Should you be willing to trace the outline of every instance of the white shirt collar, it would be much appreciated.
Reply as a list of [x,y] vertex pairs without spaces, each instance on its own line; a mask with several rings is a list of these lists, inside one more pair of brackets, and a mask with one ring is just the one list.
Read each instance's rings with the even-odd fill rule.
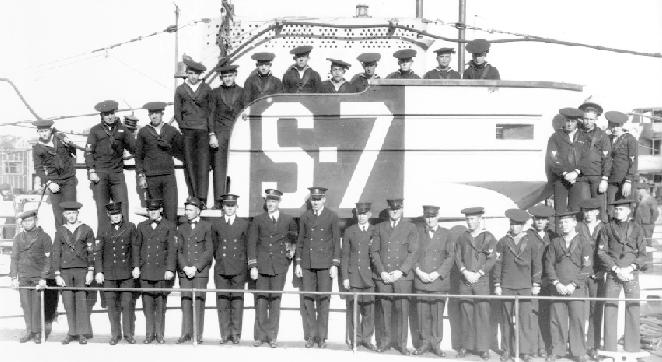
[[190,83],[187,78],[187,80],[184,82],[194,91],[192,92],[196,92],[202,82],[202,80],[200,80],[195,84]]
[[360,230],[363,231],[367,231],[368,227],[369,229],[370,224],[371,223],[367,222],[366,223],[362,225],[360,224],[358,224]]
[[82,226],[82,222],[78,221],[74,224],[66,223],[64,225],[69,231],[73,233],[81,224]]
[[233,224],[234,220],[235,220],[236,214],[235,214],[231,216],[229,216],[225,215],[224,218],[225,216],[225,221],[229,224]]
[[276,211],[272,213],[268,213],[269,218],[276,218],[277,221],[279,218],[279,210]]

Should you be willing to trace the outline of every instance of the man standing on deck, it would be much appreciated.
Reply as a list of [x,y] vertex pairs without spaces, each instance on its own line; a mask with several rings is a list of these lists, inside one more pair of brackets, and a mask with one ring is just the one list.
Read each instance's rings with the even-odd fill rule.
[[[628,121],[628,115],[615,111],[610,111],[605,113],[605,117],[612,132],[612,145],[611,152],[612,164],[611,173],[608,180],[607,200],[608,204],[612,204],[615,200],[626,199],[630,199],[632,191],[632,183],[636,182],[638,163],[638,143],[634,136],[629,133],[622,125]],[[609,214],[613,215],[613,207],[609,206],[608,209]]]
[[654,197],[651,196],[648,190],[649,186],[647,183],[639,182],[637,185],[638,199],[637,197],[638,202],[635,213],[635,221],[640,224],[644,232],[645,241],[647,245],[651,245],[656,221],[659,216],[659,212],[657,203]]
[[466,46],[466,51],[472,54],[472,59],[463,74],[463,79],[490,80],[500,80],[500,75],[497,68],[487,63],[485,58],[490,49],[490,44],[484,39],[476,39],[469,42]]
[[393,56],[398,59],[399,70],[389,74],[385,79],[421,79],[411,68],[413,64],[413,59],[416,55],[416,50],[412,49],[400,49],[393,53]]
[[319,92],[321,81],[319,73],[312,69],[308,64],[310,53],[313,47],[311,46],[298,46],[289,52],[294,55],[293,57],[295,63],[289,67],[283,76],[282,82],[285,93],[315,93]]
[[245,97],[244,104],[247,105],[259,98],[266,96],[283,92],[283,85],[280,79],[273,76],[271,72],[272,62],[276,55],[272,53],[254,53],[250,58],[256,61],[256,69],[246,80],[244,84],[244,93]]
[[379,79],[380,77],[375,73],[378,61],[381,59],[381,54],[377,53],[362,53],[356,59],[362,64],[364,71],[363,73],[357,74],[351,79],[351,83],[353,83],[355,88],[357,92],[361,92],[367,88],[371,79]]
[[331,75],[331,79],[322,82],[320,88],[320,93],[354,93],[357,91],[354,84],[345,80],[344,75],[351,65],[345,61],[330,58],[326,58],[331,62],[331,67],[330,71]]
[[596,122],[598,118],[602,113],[602,107],[595,103],[588,101],[579,106],[579,110],[584,112],[580,131],[586,136],[587,146],[587,151],[581,162],[580,169],[580,175],[577,179],[577,183],[583,183],[582,187],[584,190],[584,198],[595,198],[600,204],[600,218],[602,222],[608,222],[608,216],[606,210],[606,194],[608,186],[608,179],[611,172],[612,160],[610,155],[611,151],[611,143],[609,138],[603,130],[596,126]]
[[452,59],[452,54],[456,53],[454,48],[443,47],[434,51],[437,54],[436,59],[438,63],[438,67],[425,73],[423,79],[461,79],[461,75],[450,67],[450,63]]

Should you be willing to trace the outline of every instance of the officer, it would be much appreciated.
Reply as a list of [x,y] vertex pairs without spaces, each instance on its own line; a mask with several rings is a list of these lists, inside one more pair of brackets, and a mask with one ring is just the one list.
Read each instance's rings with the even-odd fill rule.
[[49,276],[50,259],[52,244],[50,236],[43,231],[37,224],[37,210],[30,210],[22,213],[19,216],[23,230],[17,234],[12,245],[12,252],[10,264],[10,275],[12,286],[19,289],[20,304],[24,312],[24,319],[26,327],[26,334],[20,338],[20,343],[25,343],[33,339],[36,344],[41,343],[41,300],[38,290],[47,286],[46,280]]
[[399,70],[392,73],[387,76],[386,79],[421,79],[411,68],[413,64],[413,59],[416,55],[416,50],[412,49],[400,49],[393,53],[393,56],[398,59]]
[[[632,200],[622,199],[611,203],[614,209],[614,218],[605,229],[606,238],[601,238],[598,248],[598,256],[607,275],[605,289],[605,298],[618,298],[622,289],[626,298],[640,298],[639,270],[645,265],[646,249],[643,230],[637,223],[630,220],[630,216]],[[636,300],[625,304],[624,351],[629,352],[638,352],[640,348],[640,303]],[[617,351],[618,301],[606,301],[604,311],[604,348],[608,351]]]
[[[375,229],[369,222],[372,215],[370,202],[358,202],[355,208],[357,223],[352,225],[345,230],[342,247],[341,270],[344,291],[374,293],[374,286],[370,262],[370,252],[372,241],[372,235]],[[377,347],[371,342],[374,331],[374,295],[361,295],[357,297],[358,312],[357,310],[356,329],[357,345],[361,345],[374,352]],[[354,307],[353,296],[346,299],[346,332],[352,345],[354,336]]]
[[[526,211],[518,209],[507,209],[505,215],[510,221],[510,228],[508,234],[499,240],[496,247],[495,282],[495,295],[526,296],[539,295],[542,272],[542,260],[540,254],[540,248],[536,239],[532,238],[524,227],[530,217]],[[523,361],[530,361],[532,357],[537,351],[537,333],[532,327],[531,319],[535,317],[532,312],[531,300],[522,299],[519,303],[519,319],[516,320],[514,305],[514,300],[503,300],[501,313],[503,314],[501,334],[504,351],[501,357],[501,361],[508,361],[516,350],[514,324],[518,323],[519,343],[519,350]]]
[[[187,288],[206,289],[209,277],[209,271],[213,256],[213,246],[211,226],[209,222],[200,219],[200,213],[202,206],[201,201],[194,197],[189,197],[185,202],[185,210],[186,222],[177,225],[177,250],[179,284],[181,288]],[[193,305],[195,301],[197,326],[196,331],[197,344],[202,343],[202,338],[204,327],[204,321],[206,293],[202,292],[193,294],[189,292],[181,292],[182,322],[182,334],[176,343],[180,344],[191,340],[193,333]]]
[[[140,288],[170,288],[175,275],[177,259],[177,246],[176,227],[172,222],[162,217],[163,208],[162,200],[151,199],[146,201],[148,219],[138,224],[137,229],[136,246],[133,253],[133,263],[134,267],[132,273],[133,278],[140,278]],[[155,340],[160,344],[165,343],[164,336],[164,326],[168,291],[152,291],[144,290],[142,294],[143,311],[146,319],[146,337],[143,343],[148,344]]]
[[438,67],[425,73],[423,79],[461,79],[461,75],[450,67],[450,63],[452,59],[452,54],[456,53],[454,48],[443,47],[434,51],[436,54],[436,59],[438,63]]
[[[611,150],[612,166],[608,181],[607,200],[610,205],[615,201],[623,198],[627,199],[631,198],[632,184],[635,180],[638,164],[638,144],[636,139],[622,125],[628,121],[628,116],[623,113],[615,111],[610,111],[605,113],[605,117],[608,122],[608,126],[611,130],[612,138],[612,146]],[[613,208],[608,208],[609,215],[612,214]]]
[[659,216],[658,206],[655,198],[651,196],[648,190],[648,184],[644,183],[638,183],[637,186],[638,198],[638,202],[635,213],[635,221],[642,227],[647,245],[651,245],[656,221]]
[[247,105],[257,99],[266,96],[283,92],[283,85],[280,79],[273,76],[271,72],[272,62],[276,55],[272,53],[254,53],[250,58],[256,61],[256,68],[246,80],[244,84],[244,93],[245,97],[244,104]]
[[109,227],[109,222],[106,212],[105,205],[110,201],[121,202],[123,218],[128,220],[128,193],[124,175],[124,164],[123,157],[125,149],[134,154],[135,146],[135,138],[125,125],[121,124],[115,113],[118,108],[118,102],[111,100],[106,100],[95,105],[95,109],[100,113],[101,122],[91,128],[87,140],[85,155],[85,161],[88,172],[88,177],[92,184],[97,210],[97,232],[105,227]]
[[293,54],[294,64],[290,66],[284,74],[282,80],[284,93],[315,93],[319,92],[321,81],[319,73],[312,69],[308,64],[310,53],[313,47],[311,46],[298,46],[291,50],[289,54]]
[[327,58],[327,60],[331,62],[331,70],[330,68],[331,79],[321,82],[320,93],[355,93],[357,90],[353,82],[349,82],[345,80],[344,76],[346,72],[351,66],[349,63],[337,59]]
[[205,72],[207,67],[185,56],[184,61],[186,68],[186,81],[177,87],[174,96],[174,117],[178,124],[183,136],[183,151],[185,171],[185,177],[188,189],[188,196],[195,196],[205,205],[208,191],[208,173],[210,162],[210,155],[209,146],[213,145],[215,136],[210,106],[212,91],[208,84],[200,79],[201,73]]
[[[105,206],[109,217],[111,226],[107,229],[103,229],[98,236],[95,254],[95,262],[96,282],[106,288],[135,288],[135,281],[131,274],[133,267],[133,245],[137,235],[135,224],[123,220],[121,203],[110,203]],[[135,328],[135,308],[132,291],[103,291],[106,302],[111,328],[111,335],[110,344],[115,345],[120,341],[123,335],[125,340],[130,344],[136,344],[134,336]]]
[[[460,210],[465,216],[468,230],[462,233],[458,238],[456,245],[455,262],[460,271],[462,279],[459,290],[459,294],[466,295],[489,295],[489,275],[496,261],[495,251],[497,242],[495,238],[489,231],[485,230],[482,224],[483,207],[471,207]],[[462,347],[458,352],[458,358],[463,358],[469,350],[475,351],[484,359],[489,359],[490,335],[490,329],[485,327],[489,325],[490,305],[488,300],[471,298],[471,299],[460,299],[460,305],[463,321]]]
[[[418,249],[418,233],[415,226],[409,221],[403,219],[403,199],[399,198],[387,199],[389,219],[378,224],[373,234],[373,241],[371,251],[371,255],[373,266],[373,278],[375,282],[377,293],[412,293],[413,287],[413,269]],[[393,345],[402,355],[409,355],[410,351],[407,348],[409,308],[409,297],[399,297],[379,296],[376,302],[380,304],[381,317],[375,319],[380,323],[375,327],[382,330],[381,340],[378,341],[378,352],[388,351]]]
[[210,144],[212,148],[212,161],[215,208],[220,209],[220,197],[225,194],[227,167],[227,155],[230,136],[238,115],[244,109],[244,92],[243,88],[236,84],[237,69],[238,65],[226,65],[217,68],[222,81],[221,85],[213,90],[210,104],[213,121],[214,119],[212,132],[215,134],[211,138]]
[[[256,289],[282,291],[285,283],[286,274],[293,256],[297,237],[297,225],[292,217],[280,212],[279,205],[282,195],[281,191],[268,188],[265,192],[265,212],[255,217],[249,227],[247,256],[251,279],[256,280]],[[279,325],[281,293],[257,293],[254,346],[258,347],[263,343],[268,342],[271,348],[276,348]]]
[[[83,205],[74,201],[65,201],[59,205],[63,212],[65,223],[57,227],[53,244],[51,261],[56,283],[59,287],[66,287],[83,288],[90,285],[94,278],[94,234],[91,228],[78,220],[79,210]],[[62,290],[62,298],[66,313],[69,331],[62,344],[68,344],[77,337],[80,344],[87,344],[87,336],[92,334],[88,310],[86,294],[85,290]]]
[[582,235],[576,231],[577,223],[576,216],[577,212],[572,210],[555,214],[560,226],[560,236],[553,239],[547,250],[545,257],[545,270],[554,287],[553,295],[558,298],[551,301],[551,321],[552,351],[545,361],[555,361],[558,356],[566,356],[566,348],[569,340],[570,354],[577,361],[587,361],[584,330],[585,317],[584,306],[585,301],[580,299],[569,299],[565,298],[583,298],[587,296],[585,285],[585,279],[592,269],[591,261],[592,253],[590,242],[584,239]]
[[578,178],[581,174],[581,164],[585,157],[588,143],[583,133],[578,131],[577,125],[578,119],[583,116],[583,112],[573,108],[563,108],[558,111],[565,119],[565,123],[563,128],[558,130],[550,137],[547,145],[546,158],[547,165],[551,173],[551,179],[554,189],[554,206],[557,213],[567,209],[572,210],[578,210],[578,204],[582,199],[587,198],[583,182],[577,182]]
[[[237,200],[239,196],[232,194],[226,194],[221,196],[223,215],[218,221],[212,224],[212,235],[214,246],[214,256],[215,260],[214,275],[215,289],[231,289],[244,290],[247,278],[247,244],[248,222],[244,219],[237,217],[236,212],[238,207]],[[237,345],[241,339],[244,304],[244,294],[240,292],[235,293],[220,292],[216,293],[216,305],[221,336],[221,345],[230,342]]]
[[500,75],[498,69],[485,61],[486,56],[490,48],[490,43],[484,39],[476,39],[469,42],[466,46],[466,51],[472,54],[472,59],[469,63],[463,74],[463,79],[492,80],[500,80]]
[[[419,251],[415,267],[414,289],[416,294],[447,294],[450,289],[450,270],[454,262],[455,250],[455,245],[448,230],[439,226],[438,221],[439,206],[423,205],[423,211],[425,226],[418,227],[419,245]],[[439,348],[443,337],[443,316],[446,299],[437,296],[433,297],[426,297],[422,296],[416,298],[419,324],[423,341],[421,346],[413,352],[418,356],[430,351],[440,357],[445,357],[446,353]]]
[[608,183],[608,178],[611,172],[611,142],[609,138],[603,130],[596,126],[596,122],[598,118],[602,113],[602,107],[596,103],[588,101],[579,106],[579,110],[584,112],[581,124],[581,130],[584,134],[587,142],[587,152],[580,165],[580,175],[577,179],[577,182],[581,182],[585,192],[585,197],[597,198],[600,203],[600,217],[603,222],[607,222],[608,218],[606,211],[606,200],[605,195],[607,191]]
[[150,123],[139,130],[136,139],[136,151],[135,155],[136,171],[138,175],[138,183],[140,187],[147,190],[149,199],[163,199],[164,217],[173,223],[177,222],[177,211],[178,189],[174,171],[174,157],[183,160],[182,143],[182,135],[176,128],[163,122],[163,114],[166,104],[162,102],[149,102],[142,106],[148,111]]
[[[304,291],[332,292],[332,279],[336,279],[340,260],[341,249],[340,242],[339,220],[335,212],[325,207],[327,189],[323,187],[309,187],[310,195],[311,209],[304,212],[300,218],[300,226],[297,243],[295,275],[303,280]],[[310,335],[305,344],[305,348],[311,348],[316,342],[320,348],[325,348],[328,334],[328,319],[330,295],[304,295],[304,303],[306,314],[306,321]]]
[[362,53],[356,58],[362,65],[364,72],[357,74],[351,79],[351,83],[353,83],[356,90],[356,92],[361,92],[367,88],[368,88],[370,79],[379,79],[380,77],[375,73],[378,61],[381,59],[381,54],[377,53]]
[[76,201],[76,190],[77,182],[75,164],[76,147],[66,137],[60,134],[56,135],[52,120],[38,120],[32,123],[37,127],[37,132],[39,137],[32,150],[34,163],[35,172],[40,179],[43,186],[47,188],[50,193],[50,199],[56,227],[62,225],[64,221],[59,204],[64,201]]

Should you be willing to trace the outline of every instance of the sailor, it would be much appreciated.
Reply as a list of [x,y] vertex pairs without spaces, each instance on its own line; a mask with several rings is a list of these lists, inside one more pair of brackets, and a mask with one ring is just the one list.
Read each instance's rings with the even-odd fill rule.
[[546,152],[547,166],[551,172],[550,180],[553,184],[554,190],[554,206],[557,213],[563,210],[578,210],[578,205],[581,200],[587,197],[584,183],[576,181],[581,174],[581,165],[587,151],[588,141],[583,133],[578,131],[577,124],[578,120],[583,116],[583,112],[573,108],[563,108],[558,111],[565,119],[565,123],[563,128],[557,130],[549,139]]
[[149,102],[142,106],[148,111],[150,123],[139,130],[136,140],[136,151],[135,155],[136,171],[138,175],[138,183],[141,188],[147,189],[148,199],[163,199],[163,216],[173,223],[177,222],[177,211],[178,189],[174,171],[174,157],[183,160],[182,135],[176,128],[163,122],[163,113],[166,106],[165,102]]
[[[357,223],[350,226],[345,230],[342,247],[341,270],[344,291],[374,293],[374,284],[370,262],[370,252],[372,241],[372,235],[375,229],[369,222],[372,215],[370,202],[358,202],[355,208]],[[374,295],[361,295],[357,297],[356,326],[356,345],[361,345],[374,352],[377,348],[372,342],[372,337],[374,333]],[[353,297],[347,297],[346,302],[346,332],[349,337],[349,342],[353,345],[354,331],[354,304]]]
[[[300,226],[297,244],[295,270],[295,275],[303,280],[304,291],[332,292],[332,280],[337,278],[341,255],[339,222],[337,214],[325,206],[327,189],[323,187],[309,187],[311,208],[302,214],[299,222]],[[309,337],[305,344],[305,348],[311,348],[316,342],[320,348],[325,348],[328,335],[328,318],[330,299],[330,295],[304,295],[304,301]]]
[[109,226],[109,220],[106,213],[105,205],[111,201],[121,203],[123,217],[128,220],[128,211],[129,207],[128,194],[124,173],[124,150],[134,153],[135,147],[135,137],[119,120],[115,113],[118,108],[118,102],[111,100],[96,103],[95,108],[100,114],[101,122],[91,128],[87,140],[85,155],[85,161],[88,172],[88,177],[91,182],[97,209],[97,232],[104,228]]
[[264,52],[262,53],[254,53],[250,58],[256,61],[256,68],[246,80],[244,84],[244,93],[245,97],[244,104],[247,105],[257,99],[266,96],[283,92],[283,85],[280,79],[277,78],[272,75],[271,70],[273,60],[276,54]]
[[[458,238],[456,245],[455,262],[462,275],[462,282],[459,289],[459,294],[466,295],[489,295],[489,275],[496,261],[496,240],[492,233],[484,229],[483,225],[482,216],[485,212],[483,207],[471,207],[460,210],[465,216],[468,230],[462,233]],[[460,306],[463,322],[462,347],[458,352],[458,358],[462,358],[470,351],[476,351],[482,359],[489,359],[490,335],[489,323],[490,317],[490,304],[488,300],[473,299],[460,299]]]
[[320,93],[353,93],[357,92],[354,83],[346,81],[344,75],[351,65],[348,63],[337,59],[327,58],[327,60],[331,62],[330,75],[331,73],[331,79],[321,82]]
[[[510,228],[508,234],[499,240],[496,247],[495,282],[495,295],[526,296],[539,295],[542,272],[542,260],[539,254],[541,250],[537,240],[529,235],[524,227],[530,218],[526,211],[518,209],[507,209],[505,215],[510,221]],[[501,360],[506,361],[513,357],[517,358],[521,357],[512,355],[516,350],[514,325],[518,324],[519,342],[519,352],[523,361],[530,361],[533,355],[537,354],[537,331],[532,328],[538,326],[530,321],[536,317],[532,312],[532,300],[522,299],[519,303],[519,319],[516,320],[514,305],[514,300],[503,300],[501,313],[503,314],[501,332],[503,352]]]
[[[95,243],[94,234],[91,228],[78,220],[79,210],[83,205],[74,201],[65,201],[60,204],[66,222],[56,229],[52,250],[51,261],[56,283],[59,287],[68,287],[83,288],[90,285],[94,278],[94,247]],[[80,344],[87,344],[87,337],[92,334],[88,310],[86,290],[62,290],[62,300],[65,308],[69,330],[62,344],[67,344],[77,338]]]
[[217,88],[212,91],[210,106],[213,120],[213,132],[216,136],[211,138],[211,146],[213,150],[211,151],[213,178],[215,208],[221,209],[220,200],[221,196],[225,194],[227,169],[227,156],[230,136],[238,115],[244,108],[244,92],[243,88],[236,84],[237,69],[237,65],[226,64],[216,69],[220,74],[222,84]]
[[[598,256],[607,275],[605,289],[605,298],[618,298],[622,289],[626,298],[640,298],[639,270],[645,265],[646,249],[643,230],[637,223],[630,220],[630,216],[632,200],[622,199],[611,203],[614,209],[614,217],[606,228],[606,238],[602,238],[598,246]],[[638,352],[640,348],[640,301],[627,301],[625,305],[624,340],[623,349],[627,352]],[[606,301],[604,311],[604,349],[608,351],[617,351],[618,301]]]
[[[176,229],[175,224],[162,217],[163,208],[162,200],[151,199],[146,201],[148,219],[139,223],[137,227],[136,248],[133,254],[133,262],[134,268],[132,272],[133,278],[140,278],[140,288],[170,288],[175,275],[177,259]],[[167,299],[168,292],[160,290],[156,291],[143,290],[142,295],[142,301],[146,322],[146,337],[143,343],[148,344],[155,340],[160,344],[165,343],[164,336],[164,328]]]
[[64,201],[75,201],[77,180],[76,176],[75,161],[76,150],[75,145],[62,134],[56,135],[52,120],[38,120],[32,123],[36,126],[39,138],[33,146],[32,152],[33,156],[35,173],[39,176],[40,182],[49,192],[49,197],[56,226],[62,225],[64,221],[59,204]]
[[[638,143],[634,136],[628,132],[622,125],[629,120],[626,114],[616,111],[610,111],[605,113],[605,117],[608,122],[608,126],[611,130],[612,138],[612,144],[611,153],[612,163],[611,172],[608,179],[607,202],[610,204],[617,200],[624,198],[627,199],[631,198],[632,188],[632,183],[636,181],[638,162]],[[609,214],[612,215],[613,208],[608,207]]]
[[186,68],[186,80],[176,88],[174,99],[174,117],[178,124],[183,136],[183,153],[185,172],[185,178],[188,189],[188,196],[194,196],[201,200],[204,209],[208,192],[208,174],[210,162],[210,152],[209,147],[218,142],[214,133],[213,120],[211,113],[210,106],[212,91],[208,84],[199,78],[207,67],[185,56],[184,61]]
[[[403,199],[399,198],[387,199],[389,219],[378,224],[373,234],[371,253],[373,268],[373,278],[375,282],[377,293],[412,293],[413,289],[414,265],[418,250],[418,233],[414,224],[407,220],[403,219]],[[381,316],[374,318],[380,323],[375,327],[381,330],[381,340],[377,341],[378,345],[378,352],[388,351],[393,345],[403,356],[411,353],[407,348],[409,309],[409,297],[401,297],[379,296],[376,302],[380,304]]]
[[466,51],[472,54],[472,59],[469,63],[463,74],[463,79],[492,80],[500,80],[500,75],[498,69],[485,61],[486,56],[490,48],[490,43],[484,39],[476,39],[469,42],[466,46]]
[[596,125],[596,121],[603,111],[601,106],[593,102],[587,101],[578,107],[584,114],[581,123],[580,131],[584,133],[588,142],[586,155],[582,159],[580,167],[580,175],[576,181],[582,183],[587,197],[596,198],[600,203],[600,217],[603,222],[607,222],[608,218],[606,210],[606,195],[608,184],[608,178],[611,172],[611,141],[604,131]]
[[[214,256],[215,260],[214,273],[215,289],[231,289],[244,290],[247,278],[247,245],[248,221],[237,216],[237,200],[239,196],[232,194],[226,194],[221,196],[223,215],[218,221],[212,223],[212,237],[214,244]],[[230,341],[234,344],[238,344],[241,338],[244,304],[244,294],[240,292],[235,293],[219,292],[216,295],[216,302],[221,338],[220,343],[224,344]]]
[[[135,280],[132,275],[134,241],[137,236],[136,226],[130,222],[123,220],[121,203],[110,203],[105,206],[109,217],[111,226],[102,230],[98,237],[95,249],[95,278],[98,284],[106,288],[135,288]],[[108,310],[108,315],[111,327],[111,334],[110,345],[116,345],[123,337],[130,344],[136,344],[134,336],[135,328],[135,306],[132,291],[103,291],[104,296]]]
[[351,80],[355,87],[357,92],[361,92],[367,88],[371,79],[379,79],[380,77],[375,73],[377,66],[378,61],[381,59],[381,54],[377,53],[362,53],[356,58],[362,65],[364,72],[355,75]]
[[[201,201],[194,197],[189,197],[185,202],[185,210],[186,222],[177,225],[177,251],[179,286],[185,288],[206,289],[209,278],[209,270],[211,266],[213,255],[213,246],[211,224],[201,219],[200,214],[202,206]],[[195,334],[197,344],[202,343],[202,338],[204,327],[204,321],[206,293],[202,292],[197,293],[181,292],[182,321],[182,333],[176,344],[184,343],[193,339],[193,303],[195,303],[196,318],[197,324]]]
[[[292,217],[281,212],[279,208],[282,192],[275,189],[266,189],[265,194],[265,212],[255,217],[249,227],[247,256],[251,279],[256,280],[256,289],[282,291],[285,283],[286,274],[294,254],[295,245],[297,238],[297,225]],[[279,326],[281,293],[257,293],[254,345],[256,348],[267,341],[272,349],[278,346],[277,339]]]
[[419,250],[414,269],[415,274],[414,283],[415,293],[422,295],[416,298],[418,317],[418,322],[422,339],[421,346],[414,351],[414,355],[421,355],[429,351],[440,357],[446,357],[445,352],[441,350],[440,344],[443,338],[444,309],[446,298],[435,296],[423,296],[427,294],[447,294],[450,289],[450,271],[454,262],[455,250],[455,245],[448,230],[439,226],[438,221],[439,206],[423,205],[423,216],[425,220],[425,225],[418,228],[419,244]]
[[310,53],[313,47],[311,46],[298,46],[291,50],[289,54],[293,54],[294,64],[289,67],[283,76],[282,82],[285,93],[315,93],[319,92],[321,81],[319,73],[312,69],[308,64]]
[[656,221],[659,216],[659,212],[657,202],[656,200],[649,192],[647,183],[639,182],[637,185],[638,198],[637,196],[638,203],[635,212],[635,216],[634,220],[642,227],[647,245],[651,245]]
[[560,225],[560,236],[553,239],[547,250],[545,257],[545,270],[554,287],[553,295],[558,298],[551,301],[551,321],[552,351],[545,361],[554,361],[560,356],[564,356],[568,353],[566,347],[569,343],[571,357],[579,362],[587,360],[585,342],[584,324],[585,324],[584,300],[578,299],[566,299],[566,297],[575,298],[583,298],[587,296],[585,285],[585,279],[592,271],[592,251],[589,243],[581,234],[576,231],[577,222],[576,217],[577,211],[571,210],[557,213],[556,217]]
[[[51,278],[49,258],[51,254],[52,242],[50,236],[37,225],[37,210],[29,210],[19,214],[23,231],[19,232],[13,240],[10,266],[10,276],[13,287],[19,288],[20,303],[24,313],[24,319],[26,327],[26,334],[20,338],[20,343],[25,343],[32,340],[37,344],[41,343],[41,298],[38,290],[47,286],[47,279]],[[46,319],[52,321],[51,317]]]
[[393,56],[398,59],[399,70],[394,72],[390,74],[385,78],[389,79],[421,79],[411,68],[413,64],[413,59],[416,55],[416,50],[412,49],[400,49],[393,53]]
[[462,79],[459,73],[450,67],[450,63],[452,59],[452,54],[456,53],[455,52],[455,48],[443,47],[434,51],[436,54],[436,59],[438,63],[438,67],[425,73],[423,79]]

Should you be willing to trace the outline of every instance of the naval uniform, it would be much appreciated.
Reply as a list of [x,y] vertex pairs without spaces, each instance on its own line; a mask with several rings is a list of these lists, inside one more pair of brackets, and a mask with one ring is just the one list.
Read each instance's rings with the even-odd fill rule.
[[459,73],[449,67],[443,69],[438,67],[425,73],[423,78],[426,79],[462,79]]
[[[600,239],[606,237],[605,230],[606,224],[600,221],[596,225],[593,230],[590,230],[588,225],[584,222],[579,223],[577,228],[578,232],[582,234],[585,240],[589,242],[591,250],[592,269],[586,280],[586,292],[588,297],[604,297],[605,293],[605,275],[597,254]],[[586,331],[586,346],[587,350],[600,349],[602,337],[601,329],[602,323],[604,302],[591,300],[586,303],[588,308],[585,310],[588,321],[588,328]]]
[[606,181],[611,173],[612,162],[611,155],[611,143],[609,138],[602,129],[596,126],[591,131],[585,130],[579,130],[584,134],[587,144],[587,151],[580,164],[580,175],[576,181],[584,183],[583,189],[584,193],[583,198],[595,198],[600,200],[600,218],[603,222],[607,222],[608,218],[606,210],[606,198],[604,193],[598,193],[599,183],[604,179]]
[[554,188],[554,206],[557,213],[567,210],[578,210],[580,201],[585,198],[584,183],[580,182],[570,183],[565,180],[565,174],[576,170],[580,170],[582,162],[586,154],[587,147],[589,142],[581,131],[577,130],[573,133],[572,137],[562,129],[559,129],[549,138],[547,146],[546,157],[547,166],[551,172],[551,176],[550,180],[553,184]]
[[645,196],[638,204],[635,211],[635,216],[634,220],[641,226],[643,230],[646,243],[649,244],[651,243],[651,239],[653,235],[654,230],[656,221],[659,216],[658,206],[656,201],[654,197],[650,196]]
[[497,68],[486,62],[479,65],[472,60],[471,59],[468,66],[465,70],[463,75],[463,79],[491,80],[500,80],[500,76],[499,72]]
[[[534,325],[537,337],[537,348],[539,355],[545,355],[551,348],[550,319],[550,300],[544,299],[532,300],[532,311],[536,318],[532,322]],[[536,240],[539,248],[538,257],[539,255],[542,268],[542,272],[539,296],[548,296],[552,295],[554,288],[545,268],[545,258],[548,247],[553,239],[558,236],[551,230],[547,229],[541,232],[531,228],[527,232],[530,239]]]
[[253,72],[246,80],[244,84],[244,104],[248,104],[259,98],[274,94],[283,93],[283,85],[280,79],[276,78],[270,73],[266,75],[263,75],[258,72]]
[[404,72],[400,70],[399,70],[389,74],[386,78],[387,79],[420,79],[420,75],[419,77],[414,71],[410,70],[406,72]]
[[[631,192],[636,194],[635,186],[638,164],[638,143],[634,136],[628,133],[624,133],[616,138],[612,138],[612,146],[611,150],[612,166],[608,181],[607,200],[608,204],[616,200],[623,199],[621,191],[623,185],[627,182],[631,183]],[[613,206],[608,206],[608,211],[611,216],[613,211]]]
[[330,79],[322,82],[320,88],[319,93],[354,93],[358,92],[357,88],[353,82],[349,82],[343,79],[342,83],[337,83]]
[[284,93],[315,93],[319,92],[321,81],[319,73],[314,70],[309,66],[306,66],[301,72],[295,65],[291,65],[287,70],[283,76],[282,82]]
[[[232,289],[243,290],[247,280],[247,238],[249,222],[244,219],[235,216],[231,217],[224,216],[212,224],[212,236],[214,244],[214,256],[215,260],[214,273],[215,289]],[[240,292],[235,293],[229,292],[217,292],[216,297],[216,305],[218,316],[221,337],[222,341],[231,339],[235,342],[239,341],[241,336],[244,306],[244,294]]]
[[369,77],[364,73],[359,73],[361,74],[356,74],[351,80],[350,82],[355,86],[356,92],[361,92],[368,88],[370,79],[380,79],[380,77],[376,74],[371,77]]

